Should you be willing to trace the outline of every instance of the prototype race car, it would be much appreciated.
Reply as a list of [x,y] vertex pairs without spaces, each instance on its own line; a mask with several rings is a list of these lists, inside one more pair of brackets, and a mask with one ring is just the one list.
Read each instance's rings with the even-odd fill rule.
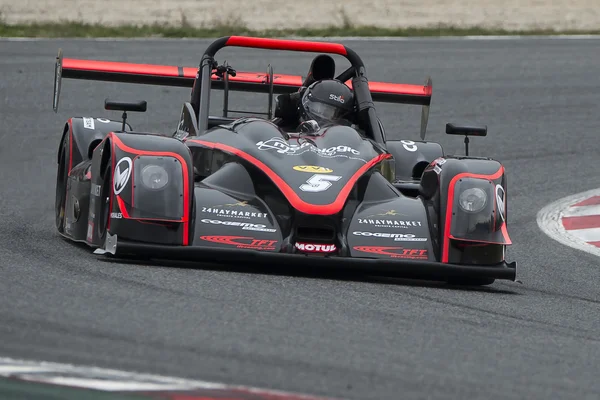
[[[505,262],[505,249],[511,242],[507,232],[507,191],[504,167],[494,159],[468,156],[468,139],[470,135],[486,136],[487,127],[446,124],[446,133],[464,135],[467,156],[445,156],[440,144],[424,140],[432,92],[431,79],[423,86],[368,81],[365,66],[357,53],[342,44],[232,36],[217,39],[207,47],[197,68],[83,60],[64,58],[60,49],[55,68],[54,111],[58,109],[62,78],[191,87],[191,100],[184,103],[175,132],[152,133],[136,132],[127,121],[127,112],[146,112],[146,102],[105,101],[105,109],[123,111],[122,120],[75,116],[65,123],[59,148],[56,190],[56,225],[58,232],[70,240],[85,242],[98,253],[116,257],[136,257],[276,265],[282,268],[293,265],[354,270],[377,274],[478,285],[492,284],[496,279],[516,280],[516,263]],[[334,78],[351,88],[354,98],[352,123],[329,126],[306,132],[284,129],[278,121],[298,109],[289,106],[291,97],[315,81]],[[313,59],[306,77],[275,74],[269,64],[266,73],[240,72],[215,60],[216,52],[227,46],[321,53]],[[386,140],[384,126],[377,115],[374,101],[423,105],[420,140]],[[232,117],[228,105],[230,90],[269,94],[266,116]],[[211,89],[224,90],[223,116],[209,116]],[[336,77],[332,54],[345,57],[352,65]]]

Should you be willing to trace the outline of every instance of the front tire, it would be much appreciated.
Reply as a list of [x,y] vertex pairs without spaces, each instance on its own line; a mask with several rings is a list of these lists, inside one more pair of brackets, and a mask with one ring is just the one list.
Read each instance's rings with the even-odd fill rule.
[[100,247],[104,245],[106,239],[108,228],[108,223],[110,216],[110,204],[112,184],[112,160],[109,158],[105,168],[100,199],[101,199],[101,204],[100,213],[98,221],[98,229],[97,233],[99,238]]
[[55,205],[55,225],[59,233],[64,233],[65,212],[67,193],[68,168],[67,137],[66,134],[62,141],[59,160],[57,170],[56,186]]

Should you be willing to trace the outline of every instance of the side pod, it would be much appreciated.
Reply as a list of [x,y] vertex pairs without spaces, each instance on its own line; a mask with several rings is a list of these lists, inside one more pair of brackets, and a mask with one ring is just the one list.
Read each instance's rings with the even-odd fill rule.
[[497,161],[487,158],[463,157],[448,157],[437,158],[425,169],[420,186],[420,191],[432,220],[437,222],[435,232],[431,236],[436,238],[441,262],[461,264],[496,264],[504,261],[505,247],[511,243],[507,230],[507,184],[503,165]]

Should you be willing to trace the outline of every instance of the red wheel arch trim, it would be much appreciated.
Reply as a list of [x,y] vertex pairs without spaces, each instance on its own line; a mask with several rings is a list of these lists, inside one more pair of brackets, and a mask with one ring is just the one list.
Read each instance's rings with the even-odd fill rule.
[[[451,179],[448,189],[448,196],[447,201],[445,223],[443,239],[442,258],[442,263],[448,263],[449,259],[449,245],[450,241],[453,237],[451,235],[452,207],[454,202],[454,194],[456,181],[462,178],[474,178],[494,180],[500,178],[504,172],[504,168],[502,165],[498,171],[493,174],[476,174],[467,172],[458,174]],[[506,222],[503,222],[501,229],[500,229],[504,237],[509,245],[511,242],[506,227]]]
[[305,202],[298,195],[284,180],[265,164],[251,155],[237,148],[219,143],[215,143],[191,138],[188,142],[196,143],[213,149],[217,149],[237,156],[254,165],[265,173],[275,184],[282,192],[294,208],[302,213],[314,215],[332,215],[341,211],[352,188],[359,178],[368,170],[383,160],[391,157],[391,154],[382,154],[372,159],[355,172],[339,193],[336,199],[332,203],[324,205],[317,205]]

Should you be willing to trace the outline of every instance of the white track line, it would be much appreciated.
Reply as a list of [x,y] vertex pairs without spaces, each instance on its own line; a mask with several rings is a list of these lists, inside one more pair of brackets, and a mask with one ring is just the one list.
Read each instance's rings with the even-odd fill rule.
[[562,216],[567,216],[565,212],[572,205],[591,197],[600,195],[600,189],[593,189],[588,191],[566,197],[549,204],[540,210],[537,215],[537,224],[543,232],[553,239],[567,246],[578,249],[600,257],[600,248],[590,244],[585,242],[599,240],[595,235],[600,233],[597,228],[574,230],[566,230],[561,222]]
[[324,398],[279,391],[262,389],[252,387],[232,385],[156,375],[94,367],[58,363],[23,360],[0,357],[0,377],[6,377],[21,380],[84,388],[106,391],[160,391],[183,390],[236,390],[268,396],[286,398],[313,400],[324,400]]

